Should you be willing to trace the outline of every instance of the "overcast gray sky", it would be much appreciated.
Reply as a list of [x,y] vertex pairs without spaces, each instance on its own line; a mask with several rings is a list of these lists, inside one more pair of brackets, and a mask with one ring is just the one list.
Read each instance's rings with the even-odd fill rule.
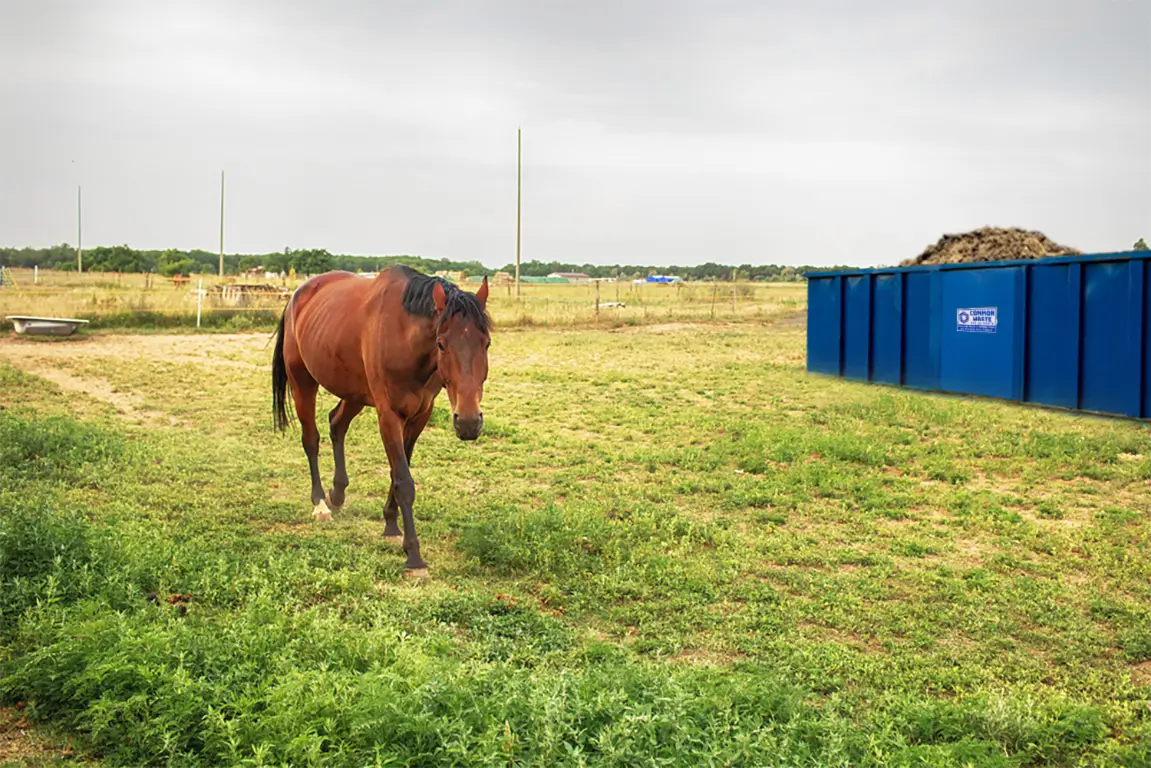
[[322,246],[336,253],[411,254],[505,264],[515,258],[516,126],[524,127],[523,258],[584,263],[894,263],[916,254],[943,233],[990,225],[1030,227],[1085,251],[1126,250],[1138,236],[1151,237],[1151,3],[1146,0],[842,1],[701,0],[586,2],[368,2],[168,2],[0,0],[0,245],[75,243],[76,186],[83,184],[85,245],[126,243],[138,248],[217,248],[220,169],[227,170],[225,249],[239,253]]

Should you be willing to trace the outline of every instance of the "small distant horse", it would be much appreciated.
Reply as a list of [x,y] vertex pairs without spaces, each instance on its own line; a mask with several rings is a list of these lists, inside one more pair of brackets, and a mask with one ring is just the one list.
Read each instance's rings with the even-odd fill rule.
[[474,296],[437,277],[425,276],[406,266],[395,266],[369,280],[349,272],[332,271],[308,279],[293,293],[278,324],[272,368],[274,429],[281,431],[287,426],[286,390],[289,386],[302,430],[302,442],[311,472],[313,513],[316,520],[331,520],[318,465],[319,436],[315,416],[317,391],[320,386],[341,400],[328,416],[335,469],[329,500],[336,510],[343,505],[349,480],[345,469],[344,442],[351,420],[367,406],[374,407],[391,471],[391,486],[386,508],[384,537],[399,540],[398,513],[403,515],[402,546],[407,555],[406,569],[425,569],[413,517],[415,489],[409,466],[415,443],[432,414],[434,399],[445,388],[451,405],[453,429],[460,440],[476,440],[482,431],[483,417],[480,407],[487,374],[491,324],[486,309],[488,286],[486,276]]

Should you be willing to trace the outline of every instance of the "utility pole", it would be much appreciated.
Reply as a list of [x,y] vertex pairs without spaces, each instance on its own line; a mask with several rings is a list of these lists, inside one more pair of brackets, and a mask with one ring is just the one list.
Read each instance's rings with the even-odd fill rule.
[[517,208],[516,231],[516,271],[515,276],[516,294],[517,300],[520,296],[520,265],[521,243],[521,209],[522,187],[522,137],[521,128],[517,127]]
[[77,257],[77,264],[78,274],[82,273],[82,187],[78,186],[77,208],[78,218],[78,234]]
[[221,173],[220,213],[220,230],[219,253],[219,276],[222,278],[224,274],[224,184],[224,169]]

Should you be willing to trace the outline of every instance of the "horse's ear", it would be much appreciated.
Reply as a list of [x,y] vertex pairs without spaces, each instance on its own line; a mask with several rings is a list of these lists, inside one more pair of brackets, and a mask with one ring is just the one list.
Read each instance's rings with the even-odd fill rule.
[[486,274],[483,279],[482,284],[475,295],[481,306],[486,308],[486,300],[488,296],[489,290]]
[[436,280],[434,284],[432,295],[436,314],[441,314],[445,309],[447,302],[446,294],[440,281]]

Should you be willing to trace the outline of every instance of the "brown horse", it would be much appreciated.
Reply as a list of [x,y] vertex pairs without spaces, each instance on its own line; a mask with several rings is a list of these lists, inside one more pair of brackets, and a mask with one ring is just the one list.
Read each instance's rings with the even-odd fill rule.
[[385,537],[399,540],[398,513],[403,515],[402,543],[409,569],[425,569],[413,518],[415,489],[409,466],[415,443],[432,414],[434,401],[442,388],[447,390],[455,433],[461,440],[475,440],[482,430],[483,416],[480,407],[487,373],[491,323],[486,311],[487,277],[474,296],[439,278],[423,275],[405,266],[395,266],[368,280],[348,272],[332,271],[308,279],[292,294],[277,328],[272,370],[274,428],[282,431],[287,424],[286,391],[289,385],[302,430],[302,444],[310,466],[315,520],[331,519],[318,467],[319,434],[315,416],[317,391],[320,386],[341,400],[328,416],[335,469],[329,500],[336,510],[343,505],[349,480],[345,469],[344,439],[352,419],[367,406],[374,407],[391,471],[391,487],[385,513]]

